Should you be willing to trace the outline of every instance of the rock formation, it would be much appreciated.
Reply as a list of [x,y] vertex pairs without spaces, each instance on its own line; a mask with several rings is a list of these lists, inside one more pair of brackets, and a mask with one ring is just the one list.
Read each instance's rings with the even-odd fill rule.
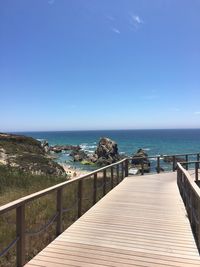
[[70,155],[73,159],[74,161],[78,161],[84,164],[95,164],[101,166],[103,166],[111,164],[119,160],[120,158],[117,145],[114,141],[108,138],[101,138],[99,142],[96,150],[94,154],[88,154],[82,150],[73,150]]
[[108,165],[113,163],[119,160],[120,158],[118,151],[118,147],[116,143],[112,140],[104,137],[105,138],[101,138],[99,142],[96,150],[95,153],[97,156],[97,162],[96,160],[97,165]]
[[73,150],[70,154],[70,155],[73,159],[75,162],[80,162],[87,159],[87,154],[82,150]]
[[49,145],[47,141],[46,140],[42,140],[44,141],[41,141],[41,145],[42,147],[46,153],[49,152]]
[[78,151],[82,148],[80,146],[68,145],[54,145],[56,146],[51,146],[49,147],[49,151],[52,151],[56,153],[59,153],[63,151],[67,151],[71,150],[74,151]]
[[139,169],[140,172],[142,172],[142,165],[143,167],[144,172],[150,172],[150,161],[148,159],[148,155],[144,150],[140,148],[132,157],[132,161],[131,162],[134,167],[138,169]]
[[54,162],[50,156],[44,151],[46,151],[45,147],[48,145],[41,145],[41,142],[29,137],[19,135],[9,134],[0,133],[0,164],[11,168],[15,168],[15,170],[38,175],[46,175],[61,176],[65,175],[65,171],[58,163]]
[[[163,161],[167,163],[172,163],[173,161],[173,156],[163,156]],[[175,163],[180,162],[185,162],[187,161],[183,158],[177,157],[175,157]]]

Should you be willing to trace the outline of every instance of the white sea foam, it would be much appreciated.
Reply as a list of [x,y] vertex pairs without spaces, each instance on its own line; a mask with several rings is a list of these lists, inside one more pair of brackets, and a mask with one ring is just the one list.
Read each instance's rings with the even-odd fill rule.
[[94,153],[94,150],[84,150],[89,153]]
[[92,145],[85,143],[81,144],[80,146],[82,150],[90,152],[91,150],[93,153],[95,148],[96,150],[96,145]]
[[82,143],[84,144],[80,144],[81,149],[85,150],[86,149],[88,144]]
[[37,138],[36,140],[42,142],[46,140],[44,139]]
[[148,148],[143,148],[144,151],[150,151],[152,149]]
[[96,148],[98,146],[94,145],[92,145],[87,147],[91,148]]

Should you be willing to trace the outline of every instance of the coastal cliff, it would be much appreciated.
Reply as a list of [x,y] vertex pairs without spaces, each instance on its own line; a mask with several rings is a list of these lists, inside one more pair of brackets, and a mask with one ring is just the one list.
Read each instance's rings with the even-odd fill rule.
[[18,171],[34,175],[62,176],[64,176],[65,172],[63,168],[51,158],[39,141],[36,140],[30,137],[19,135],[0,133],[0,166],[14,171]]

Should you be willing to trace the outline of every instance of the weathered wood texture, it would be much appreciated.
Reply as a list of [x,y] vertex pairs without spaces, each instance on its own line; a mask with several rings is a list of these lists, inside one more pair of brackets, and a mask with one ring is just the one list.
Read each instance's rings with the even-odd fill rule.
[[48,267],[75,266],[117,266],[122,267],[127,266],[149,266],[153,267],[168,266],[187,267],[200,266],[200,257],[194,240],[186,213],[185,208],[179,193],[176,182],[176,173],[170,173],[166,174],[159,174],[129,177],[116,187],[62,234],[57,238],[26,265],[26,267],[39,266]]

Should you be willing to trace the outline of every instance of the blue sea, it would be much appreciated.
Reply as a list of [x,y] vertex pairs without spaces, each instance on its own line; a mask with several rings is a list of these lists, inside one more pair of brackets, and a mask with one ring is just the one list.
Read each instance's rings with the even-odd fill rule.
[[[76,145],[80,145],[82,149],[89,153],[93,153],[95,150],[100,138],[102,137],[106,137],[110,138],[115,141],[118,145],[119,153],[129,156],[136,152],[140,148],[144,149],[148,154],[149,156],[164,155],[180,154],[189,153],[195,153],[200,152],[200,129],[170,129],[166,130],[162,129],[163,130],[113,130],[91,131],[63,131],[41,132],[26,132],[20,133],[38,139],[44,139],[48,141],[50,145],[62,145],[67,144]],[[69,156],[68,152],[62,152],[58,157],[58,161],[72,164],[71,159]],[[88,168],[87,166],[82,168]]]

